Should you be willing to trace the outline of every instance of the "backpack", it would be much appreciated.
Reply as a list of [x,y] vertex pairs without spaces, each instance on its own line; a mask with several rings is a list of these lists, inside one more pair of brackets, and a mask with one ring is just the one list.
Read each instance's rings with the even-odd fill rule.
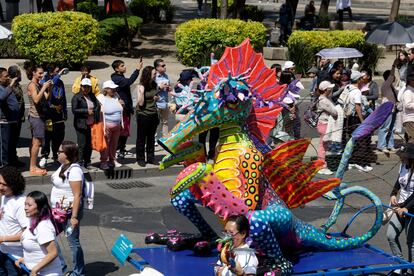
[[[82,203],[86,198],[86,206],[84,203],[84,208],[89,210],[93,209],[94,199],[94,185],[93,181],[86,180],[84,175],[83,174],[82,187]],[[80,165],[76,164],[72,164],[71,168],[76,167],[78,167],[82,169]],[[69,178],[70,169],[69,171],[68,169],[67,178]]]
[[311,105],[305,110],[304,115],[304,120],[310,127],[314,128],[317,126],[320,113],[316,112],[317,110],[317,103],[320,101],[317,99],[315,99]]
[[353,87],[351,89],[351,86],[349,85],[347,85],[344,89],[340,95],[338,99],[338,102],[341,106],[343,110],[345,118],[350,116],[353,115],[354,111],[354,106],[350,101],[350,92],[358,88]]

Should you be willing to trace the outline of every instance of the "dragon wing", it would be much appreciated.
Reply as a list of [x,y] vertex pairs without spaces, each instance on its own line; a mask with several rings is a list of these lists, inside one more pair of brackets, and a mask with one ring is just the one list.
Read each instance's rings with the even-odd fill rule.
[[264,168],[264,173],[275,191],[288,206],[290,208],[296,208],[319,197],[340,184],[340,178],[333,178],[325,180],[311,181],[317,172],[323,167],[324,163],[321,159],[305,163],[303,158],[311,141],[310,139],[301,139],[287,142],[280,145],[265,155]]
[[253,98],[253,106],[247,121],[248,130],[260,141],[264,143],[275,124],[276,119],[283,108],[278,104],[282,95],[283,95],[285,86],[278,84],[275,75],[275,70],[268,68],[265,64],[264,59],[261,53],[256,53],[250,43],[250,39],[245,39],[238,47],[226,47],[224,54],[218,62],[211,65],[210,72],[206,88],[206,90],[212,90],[223,78],[227,78],[229,73],[234,76],[249,74],[245,81],[249,85]]

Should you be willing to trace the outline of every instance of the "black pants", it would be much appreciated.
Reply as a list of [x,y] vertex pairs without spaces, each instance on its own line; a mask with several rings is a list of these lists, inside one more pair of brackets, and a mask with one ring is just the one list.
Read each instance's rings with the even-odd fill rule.
[[89,126],[87,129],[76,129],[77,138],[77,142],[79,147],[79,162],[83,162],[85,165],[90,163],[91,161],[92,148],[91,143],[91,130]]
[[59,122],[57,123],[53,123],[53,127],[52,131],[45,130],[45,138],[43,142],[41,153],[42,157],[48,158],[48,157],[50,153],[50,148],[52,148],[52,157],[56,160],[58,155],[58,151],[60,146],[64,139],[65,135],[65,123],[63,122]]
[[347,11],[349,16],[349,19],[352,20],[353,20],[352,12],[351,7],[348,7],[342,10],[338,10],[338,20],[339,22],[343,22],[343,15],[344,11]]
[[20,119],[17,123],[11,124],[10,125],[10,131],[9,150],[8,154],[9,156],[9,160],[10,164],[13,164],[17,162],[18,161],[17,150],[17,146],[21,132],[22,122]]
[[[219,128],[213,128],[208,131],[203,132],[199,134],[199,142],[203,144],[204,145],[204,149],[209,159],[214,159],[215,155],[215,148],[217,144],[219,137]],[[210,132],[209,139],[209,149],[207,153],[206,149],[206,143],[207,133]]]
[[147,157],[147,162],[151,162],[154,161],[155,139],[155,135],[159,122],[158,114],[154,114],[149,116],[146,116],[139,114],[136,115],[137,123],[137,128],[136,151],[136,157],[137,161],[145,161],[145,150]]
[[[357,164],[363,167],[370,164],[369,160],[373,157],[369,155],[373,153],[370,148],[371,140],[371,136],[369,135],[359,139],[355,142],[352,155],[350,159],[349,163]],[[344,119],[344,127],[345,137],[343,134],[343,141],[345,147],[346,144],[351,137],[352,133],[361,123],[357,116],[351,116]]]
[[1,142],[0,149],[0,167],[8,166],[9,162],[9,158],[8,154],[9,150],[10,132],[10,124],[6,123],[2,123],[1,125],[0,123],[0,144]]

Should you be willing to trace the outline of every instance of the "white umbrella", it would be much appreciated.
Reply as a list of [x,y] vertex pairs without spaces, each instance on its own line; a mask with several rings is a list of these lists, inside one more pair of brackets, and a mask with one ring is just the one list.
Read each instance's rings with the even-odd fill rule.
[[11,39],[12,35],[12,32],[6,28],[0,25],[0,39]]
[[338,47],[336,48],[332,48],[324,49],[317,53],[316,55],[321,57],[324,58],[330,59],[349,58],[361,57],[364,55],[356,49],[352,48],[348,48]]

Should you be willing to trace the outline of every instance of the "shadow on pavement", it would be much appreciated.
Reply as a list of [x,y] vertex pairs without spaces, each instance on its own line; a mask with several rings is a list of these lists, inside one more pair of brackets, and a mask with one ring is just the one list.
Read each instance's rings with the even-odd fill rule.
[[113,263],[111,262],[94,262],[86,264],[86,270],[87,272],[91,271],[92,273],[92,270],[95,275],[106,275],[108,274],[116,271],[119,270],[119,267]]

